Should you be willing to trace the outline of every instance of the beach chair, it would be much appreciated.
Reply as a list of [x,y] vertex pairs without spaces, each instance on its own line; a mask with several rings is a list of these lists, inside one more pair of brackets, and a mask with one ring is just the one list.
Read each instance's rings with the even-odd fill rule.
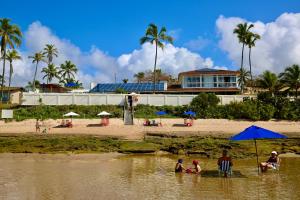
[[224,161],[221,161],[221,163],[218,167],[219,176],[221,176],[223,174],[224,176],[228,175],[231,176],[232,174],[232,168],[230,164],[230,161],[226,160],[222,160]]

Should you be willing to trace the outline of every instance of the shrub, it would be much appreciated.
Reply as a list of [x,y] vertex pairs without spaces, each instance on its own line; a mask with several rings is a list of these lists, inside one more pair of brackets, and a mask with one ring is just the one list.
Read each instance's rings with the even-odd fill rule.
[[211,93],[200,93],[199,95],[194,98],[193,99],[190,105],[190,108],[195,112],[196,112],[198,117],[202,117],[205,118],[209,116],[208,112],[208,108],[214,107],[218,106],[217,105],[220,101],[218,97],[215,94]]

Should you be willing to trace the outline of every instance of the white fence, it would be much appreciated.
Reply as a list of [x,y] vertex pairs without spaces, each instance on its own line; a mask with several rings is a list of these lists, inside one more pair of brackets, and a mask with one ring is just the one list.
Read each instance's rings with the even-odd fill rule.
[[[22,101],[21,105],[39,105],[41,102],[45,105],[69,105],[73,104],[78,105],[123,105],[124,99],[125,94],[97,94],[85,93],[81,94],[63,93],[23,93]],[[185,105],[189,104],[196,95],[178,95],[156,94],[140,94],[138,100],[138,104],[147,104],[156,106],[169,105],[175,106],[180,105]],[[220,104],[224,105],[229,103],[233,101],[242,101],[244,97],[253,97],[255,96],[239,95],[217,95],[220,99]]]

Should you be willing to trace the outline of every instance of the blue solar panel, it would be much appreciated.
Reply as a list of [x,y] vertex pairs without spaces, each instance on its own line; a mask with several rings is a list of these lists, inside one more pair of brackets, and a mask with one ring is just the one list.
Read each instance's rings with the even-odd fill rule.
[[[97,86],[90,90],[90,92],[103,92],[101,93],[108,92],[115,92],[118,88],[123,89],[128,92],[149,92],[153,91],[154,87],[154,84],[152,83],[115,83],[117,84],[109,83],[105,83],[101,84],[98,84]],[[155,90],[158,91],[164,91],[164,83],[156,83],[155,86]]]

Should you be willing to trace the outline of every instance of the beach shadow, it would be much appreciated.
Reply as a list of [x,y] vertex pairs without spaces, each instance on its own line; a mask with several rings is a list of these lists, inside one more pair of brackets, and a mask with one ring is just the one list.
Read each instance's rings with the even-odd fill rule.
[[85,127],[104,127],[104,125],[100,124],[89,124]]
[[51,128],[69,128],[67,126],[61,125],[58,125],[53,127]]
[[183,124],[174,124],[171,126],[176,127],[189,127]]
[[[219,176],[218,170],[204,170],[202,171],[201,172],[201,177],[214,178],[223,178],[223,176],[221,175]],[[232,175],[227,177],[232,178],[247,178],[247,176],[243,175],[240,171],[236,170],[233,170]]]

